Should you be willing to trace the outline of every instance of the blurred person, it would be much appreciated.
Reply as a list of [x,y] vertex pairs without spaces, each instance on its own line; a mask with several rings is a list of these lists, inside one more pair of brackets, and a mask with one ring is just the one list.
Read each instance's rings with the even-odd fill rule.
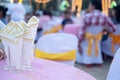
[[[118,24],[116,17],[116,7],[112,8],[111,10],[111,8],[109,9],[108,14],[108,15],[113,23],[114,23],[114,25]],[[109,37],[109,33],[107,29],[107,26],[106,29],[103,30],[102,42],[106,41]]]
[[84,64],[89,67],[90,66],[92,66],[92,64],[97,64],[99,66],[103,63],[100,44],[101,43],[103,31],[106,25],[108,25],[109,31],[109,33],[111,33],[115,31],[116,30],[114,25],[111,20],[111,19],[101,12],[102,8],[101,2],[96,0],[91,0],[89,4],[88,11],[89,9],[89,13],[85,14],[81,23],[82,24],[81,29],[82,27],[82,31],[80,31],[79,36],[79,50],[80,54],[77,54],[77,62]]
[[43,13],[43,15],[41,15],[39,20],[40,20],[39,26],[38,29],[41,29],[43,26],[42,25],[47,22],[51,20],[52,18],[52,13],[50,11],[46,10],[44,10]]
[[114,24],[118,24],[116,14],[116,7],[115,7],[113,8],[112,9],[112,20]]
[[89,10],[88,9],[84,9],[86,10],[82,10],[80,14],[82,14],[79,16],[83,17],[85,14],[89,13]]
[[118,23],[116,19],[116,7],[115,7],[111,9],[110,7],[108,14],[108,15],[111,19],[114,24],[117,24]]
[[[39,28],[37,30],[36,38],[35,39],[35,43],[37,43],[37,41],[40,37],[42,33],[41,34],[42,30],[43,29]],[[39,19],[40,19],[40,15],[37,11],[34,15],[35,16]]]
[[73,20],[71,18],[72,16],[70,11],[65,11],[64,14],[64,18],[62,22],[63,29],[65,25],[68,24],[73,24]]
[[25,18],[25,19],[26,24],[32,16],[32,14],[30,13],[26,13]]
[[40,18],[40,14],[39,10],[34,10],[33,13],[33,15],[37,17],[39,20]]
[[37,11],[35,14],[35,16],[39,19],[40,19],[40,15]]
[[[115,32],[111,34],[107,33],[108,35],[107,34],[108,39],[104,40],[101,44],[103,53],[106,55],[113,57],[114,57],[117,50],[120,46],[120,27],[119,29],[120,25],[120,14],[119,16],[120,12],[120,6],[118,6],[114,8],[114,12],[113,12],[115,16],[115,21],[118,22],[114,25],[116,25],[116,31]],[[106,32],[107,32],[107,31],[106,30]],[[105,37],[104,36],[104,38],[105,38]]]
[[49,21],[52,20],[52,13],[50,11],[46,10],[44,10],[43,13],[44,14],[40,16],[39,20],[40,20],[38,28],[36,37],[35,42],[35,44],[40,37],[41,36],[42,36],[43,25]]
[[[115,8],[110,8],[108,14],[108,15],[113,23],[116,25],[118,24],[118,22],[116,14],[116,8],[118,7],[113,7]],[[105,30],[104,28],[103,34],[104,32],[103,36],[102,41],[106,41],[108,39],[109,35],[108,30],[107,32],[107,27]]]
[[111,17],[112,17],[112,9],[110,7],[108,10],[108,16]]
[[24,4],[19,3],[19,0],[14,0],[14,2],[9,4],[8,7],[8,13],[7,11],[8,18],[8,22],[10,22],[10,20],[18,21],[23,20],[25,20],[25,13],[26,15],[25,9],[23,5]]
[[116,16],[116,19],[119,25],[120,23],[120,5],[119,5],[115,8],[116,14],[115,12]]
[[0,20],[5,24],[7,24],[6,17],[7,8],[3,7],[5,6],[0,6]]

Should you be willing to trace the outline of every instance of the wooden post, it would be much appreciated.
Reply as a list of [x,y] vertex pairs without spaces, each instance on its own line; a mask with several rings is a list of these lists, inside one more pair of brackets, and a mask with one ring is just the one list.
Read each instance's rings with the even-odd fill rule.
[[80,17],[80,13],[82,8],[82,0],[78,0],[76,3],[78,7],[78,12],[77,16]]
[[46,9],[46,3],[43,3],[43,9]]
[[76,5],[75,0],[72,0],[72,11],[75,11],[76,7],[75,9]]
[[102,9],[104,14],[108,15],[108,10],[110,7],[110,5],[112,1],[110,0],[102,0]]
[[38,11],[40,5],[39,4],[39,3],[43,3],[43,8],[46,9],[46,5],[48,1],[49,3],[49,0],[36,0],[37,4],[36,2],[37,7],[36,5]]
[[76,7],[77,6],[78,6],[77,15],[79,17],[80,17],[80,13],[82,8],[82,0],[72,0],[72,11],[75,11]]

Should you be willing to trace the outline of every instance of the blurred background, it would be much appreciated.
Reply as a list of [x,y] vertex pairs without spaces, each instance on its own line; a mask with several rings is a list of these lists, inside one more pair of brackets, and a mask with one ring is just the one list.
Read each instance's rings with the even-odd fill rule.
[[[52,12],[52,16],[60,16],[60,18],[64,16],[61,14],[62,12],[60,9],[60,5],[61,5],[63,0],[19,0],[19,3],[23,4],[25,11],[25,13],[23,10],[23,15],[25,18],[26,23],[30,18],[30,17],[34,15],[41,19],[41,20],[42,22],[43,15],[42,15],[44,10],[47,10],[51,12],[50,15],[48,12],[47,14],[47,18],[45,15],[44,19],[45,18],[49,19],[47,20],[52,22],[51,15]],[[90,68],[86,68],[85,66],[78,63],[75,64],[76,67],[83,70],[88,73],[95,77],[99,80],[105,80],[108,73],[108,70],[110,66],[112,59],[111,57],[104,55],[103,58],[104,58],[104,62],[102,66],[100,67],[95,67],[97,66]],[[82,11],[80,11],[78,10],[77,5],[75,12],[79,13],[79,14],[83,11],[86,11],[87,7],[88,7],[89,3],[90,0],[82,0],[82,7],[78,7],[82,9]],[[11,3],[13,3],[13,0],[0,0],[0,6],[6,6],[4,7],[9,8],[8,5]],[[80,23],[77,18],[78,18],[78,16],[74,16],[72,13],[72,15],[70,14],[70,16],[69,15],[68,13],[66,13],[68,17],[69,17],[75,18],[76,20],[75,19],[76,23],[78,23],[76,22]],[[38,32],[37,35],[38,33],[36,40],[40,38],[38,37],[40,37],[42,32],[41,31],[43,30],[39,29],[38,28]],[[66,0],[69,2],[70,7],[71,9],[72,1],[74,0]],[[53,18],[53,22],[57,21],[58,20],[60,19],[55,17]],[[7,20],[6,22],[4,18],[6,18],[7,17],[3,17],[3,19],[0,19],[4,21],[3,22],[7,24]],[[120,4],[120,0],[115,0],[118,5]],[[19,14],[18,15],[19,12],[15,14],[17,14],[17,18]],[[109,16],[109,13],[107,13],[109,17],[111,18],[111,16]],[[115,11],[113,10],[115,9],[111,10],[110,11]],[[47,21],[46,19],[46,23],[43,24],[46,24],[47,22]],[[48,17],[49,14],[50,19]],[[42,24],[38,25],[41,26],[41,25]],[[103,0],[98,0],[101,1]],[[15,18],[16,20],[16,15]],[[109,10],[107,11],[109,12]],[[9,9],[8,10],[9,12]],[[14,18],[14,15],[13,16]],[[40,17],[41,15],[41,18]],[[9,20],[8,21],[9,23]]]
[[[51,0],[48,2],[44,3],[44,1],[49,1],[47,0],[20,0],[20,1],[24,6],[27,12],[29,13],[30,12],[40,10],[38,11],[45,9],[46,9],[50,10],[56,14],[58,13],[60,4],[61,4],[62,0]],[[13,2],[13,0],[0,0],[0,5],[6,6],[8,4]],[[82,5],[83,3],[82,8],[83,9],[87,8],[88,5],[90,0],[83,0]],[[71,5],[72,0],[68,0]],[[118,4],[120,1],[120,0],[116,0]],[[46,7],[43,6],[44,4],[45,6]]]

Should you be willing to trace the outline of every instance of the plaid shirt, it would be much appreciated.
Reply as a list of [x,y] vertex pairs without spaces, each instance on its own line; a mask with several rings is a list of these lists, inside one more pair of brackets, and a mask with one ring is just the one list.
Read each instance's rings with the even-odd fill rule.
[[104,16],[106,15],[101,12],[97,10],[92,11],[91,13],[85,14],[83,18],[81,24],[82,22],[81,26],[82,30],[80,33],[80,38],[83,38],[86,28],[92,26],[101,26],[106,27],[104,26],[108,25],[110,29],[110,32],[114,32],[115,31],[115,27],[110,18],[106,16]]

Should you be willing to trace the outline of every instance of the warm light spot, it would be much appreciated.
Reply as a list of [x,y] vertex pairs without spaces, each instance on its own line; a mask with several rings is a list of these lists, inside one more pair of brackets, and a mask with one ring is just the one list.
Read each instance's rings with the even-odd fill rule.
[[77,5],[78,9],[77,12],[77,16],[80,17],[80,13],[82,8],[82,0],[73,0],[72,3],[72,11],[75,11]]

